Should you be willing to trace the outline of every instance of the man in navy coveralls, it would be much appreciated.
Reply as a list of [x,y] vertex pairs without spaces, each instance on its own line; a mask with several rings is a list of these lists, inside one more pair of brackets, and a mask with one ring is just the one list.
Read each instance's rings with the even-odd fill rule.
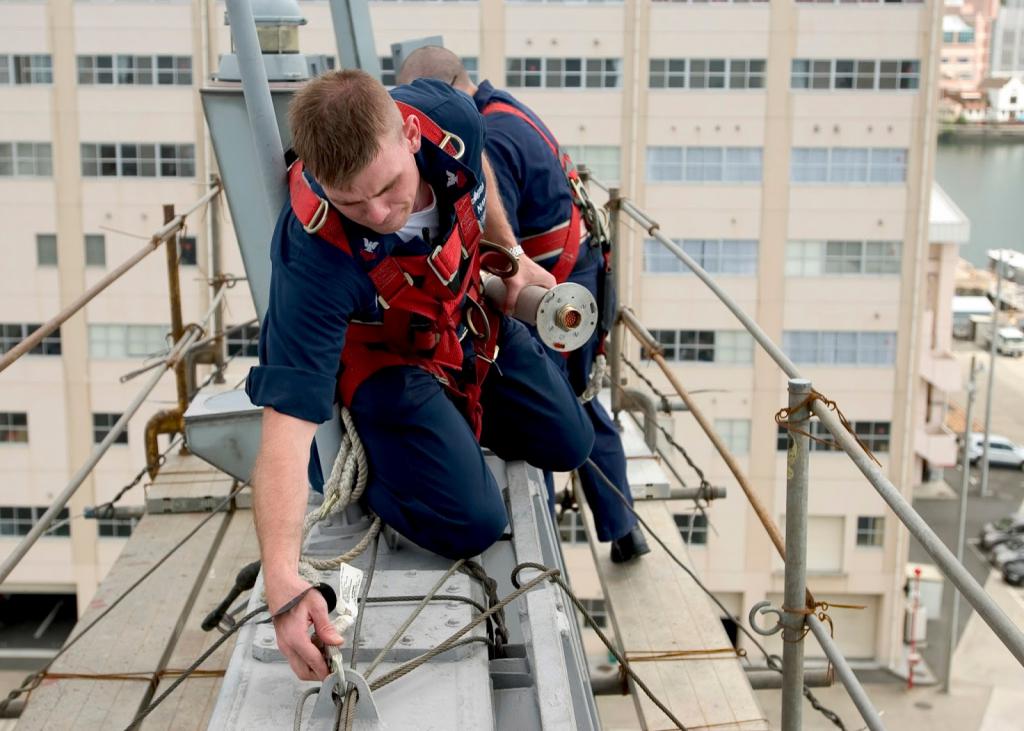
[[[584,462],[593,444],[593,430],[568,383],[521,323],[496,312],[484,324],[474,284],[481,220],[485,238],[511,248],[517,245],[497,196],[484,187],[491,174],[484,153],[485,123],[469,98],[445,84],[426,79],[388,91],[364,72],[343,70],[314,79],[296,94],[289,111],[294,149],[301,161],[289,169],[291,199],[281,212],[271,245],[272,275],[269,306],[260,332],[259,365],[250,372],[245,391],[264,411],[261,448],[253,478],[254,506],[268,605],[274,611],[310,587],[297,574],[310,445],[317,425],[329,419],[338,394],[351,412],[371,465],[365,501],[386,523],[422,547],[450,558],[474,556],[489,547],[508,526],[501,493],[482,456],[481,443],[506,460],[524,460],[546,470],[568,471]],[[319,642],[341,644],[320,594],[308,591],[294,608],[274,620],[278,643],[298,678],[326,678],[327,667],[308,630],[312,624]],[[524,285],[554,286],[552,275],[523,256],[516,275],[506,281],[509,292],[506,311]],[[480,382],[481,358],[493,364]],[[400,333],[393,323],[409,323]]]
[[[605,266],[602,249],[573,215],[576,204],[555,137],[534,112],[505,91],[496,89],[486,80],[475,86],[456,54],[440,46],[426,46],[411,52],[399,70],[398,81],[405,84],[421,77],[444,81],[472,97],[487,125],[486,152],[493,166],[502,201],[515,236],[537,263],[554,272],[557,281],[573,281],[587,288],[595,297],[615,295],[601,291]],[[636,518],[589,464],[577,469],[586,499],[593,512],[598,540],[612,542],[612,561],[621,562],[650,552]],[[632,504],[626,471],[626,459],[618,430],[596,397],[583,406],[595,431],[595,445],[589,457]],[[596,332],[588,344],[568,355],[545,349],[550,358],[566,374],[577,395],[585,391],[604,333]],[[575,236],[579,230],[584,240],[568,241],[562,233]],[[548,474],[549,490],[554,489]]]

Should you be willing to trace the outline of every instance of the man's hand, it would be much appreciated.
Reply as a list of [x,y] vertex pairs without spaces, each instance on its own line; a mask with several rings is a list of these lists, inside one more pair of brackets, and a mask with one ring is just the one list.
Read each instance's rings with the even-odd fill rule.
[[[265,588],[269,609],[274,612],[305,591],[306,593],[296,606],[273,620],[278,645],[296,676],[303,681],[324,680],[330,672],[322,652],[323,645],[341,645],[343,640],[329,620],[327,605],[321,594],[298,576],[274,579],[267,575]],[[311,637],[308,632],[311,625],[316,633]]]
[[507,295],[504,310],[508,314],[514,310],[515,304],[522,290],[526,287],[532,285],[538,285],[549,289],[556,286],[556,281],[552,274],[524,254],[518,261],[519,266],[516,274],[504,280],[507,291]]

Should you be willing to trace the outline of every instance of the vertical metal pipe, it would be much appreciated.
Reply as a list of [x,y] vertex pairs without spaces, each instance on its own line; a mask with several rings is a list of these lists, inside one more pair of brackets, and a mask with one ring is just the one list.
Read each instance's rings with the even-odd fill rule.
[[227,0],[226,7],[239,66],[246,109],[249,117],[255,157],[260,170],[269,206],[265,214],[275,220],[280,207],[287,198],[286,171],[283,146],[278,128],[262,53],[257,34],[254,17],[249,0]]
[[814,614],[807,616],[807,624],[832,664],[840,681],[846,689],[850,697],[870,731],[885,731],[885,726],[881,719],[880,714],[874,706],[860,682],[856,677],[842,652],[835,643],[829,631]]
[[[956,558],[958,562],[963,563],[965,539],[965,528],[970,471],[969,453],[971,428],[976,388],[976,358],[972,356],[967,391],[966,422],[964,433],[962,459],[962,475],[959,508]],[[949,628],[948,645],[942,690],[946,693],[950,692],[952,661],[957,641],[960,594],[953,591],[951,619]]]
[[[611,403],[613,419],[618,423],[619,413],[622,409],[622,397],[621,393],[622,375],[621,355],[623,340],[622,326],[617,315],[609,337],[609,360],[611,387]],[[609,189],[609,235],[611,243],[610,263],[616,295],[621,297],[621,276],[620,269],[621,259],[620,248],[622,239],[621,234],[620,208],[619,204],[620,190],[617,186]]]
[[1001,297],[1003,266],[1003,253],[1001,249],[995,266],[996,280],[996,293],[991,325],[989,356],[989,368],[987,386],[983,450],[980,481],[980,497],[988,497],[988,488],[990,449],[989,443],[990,437],[993,389],[995,380],[995,369],[998,352],[997,347],[999,314],[1001,310]]
[[[174,236],[169,237],[165,245],[171,322],[171,339],[175,344],[181,340],[184,330],[182,311],[179,264],[178,257],[177,232]],[[184,359],[180,359],[174,366],[179,414],[184,414],[187,409],[189,398]],[[175,218],[175,208],[173,204],[164,204],[163,209],[164,224],[170,224]]]
[[787,482],[785,528],[786,557],[784,587],[784,602],[782,622],[783,656],[782,731],[798,731],[802,730],[804,635],[806,596],[806,571],[809,439],[803,432],[807,432],[810,414],[807,398],[811,391],[811,382],[805,379],[790,379],[788,384],[789,402],[789,447],[787,455]]
[[[223,271],[220,225],[220,213],[218,201],[210,203],[209,212],[210,228],[211,268],[214,285],[214,296],[218,294],[225,285],[222,279]],[[214,310],[213,325],[215,339],[211,346],[213,348],[216,373],[213,383],[222,384],[226,381],[223,372],[225,361],[224,319],[223,315],[224,307],[222,299]]]

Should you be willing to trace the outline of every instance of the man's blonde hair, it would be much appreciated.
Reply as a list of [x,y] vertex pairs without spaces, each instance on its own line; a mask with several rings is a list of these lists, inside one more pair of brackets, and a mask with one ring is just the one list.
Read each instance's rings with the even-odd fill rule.
[[289,122],[292,133],[292,145],[305,167],[322,185],[333,188],[343,188],[376,157],[380,150],[380,140],[389,132],[397,134],[401,132],[401,117],[394,102],[382,84],[361,70],[344,70],[325,74],[310,81],[297,92],[289,106]]

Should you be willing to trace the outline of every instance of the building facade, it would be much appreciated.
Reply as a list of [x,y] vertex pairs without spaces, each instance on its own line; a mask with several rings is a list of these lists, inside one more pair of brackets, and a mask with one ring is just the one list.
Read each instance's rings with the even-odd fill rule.
[[976,91],[989,72],[992,48],[993,26],[1001,8],[1000,0],[946,0],[943,19],[943,37],[939,87],[945,93],[968,92]]
[[[932,175],[942,9],[928,2],[539,2],[398,0],[369,3],[379,54],[398,41],[438,33],[477,75],[507,88],[536,110],[577,158],[644,208],[739,300],[824,394],[836,400],[905,496],[949,455],[949,435],[935,433],[921,393],[923,353],[942,351],[926,338],[924,289],[929,265],[928,209]],[[0,308],[7,347],[134,250],[160,223],[163,203],[184,207],[201,195],[214,168],[196,92],[231,44],[222,4],[199,1],[116,2],[56,0],[0,4],[6,47],[0,49],[0,204],[9,264],[0,271]],[[138,386],[117,379],[163,347],[168,315],[165,263],[153,255],[61,329],[60,342],[0,373],[0,414],[16,437],[1,445],[0,551],[13,543],[34,509],[48,504]],[[786,403],[785,378],[709,291],[633,226],[622,236],[622,296],[663,343],[667,357],[703,406],[780,522],[784,510],[785,444],[772,417]],[[810,584],[823,599],[866,606],[841,618],[839,640],[847,656],[890,665],[899,662],[906,533],[844,455],[816,449],[811,458]],[[710,508],[711,526],[680,503],[677,521],[687,532],[692,563],[734,614],[742,617],[755,601],[782,596],[782,565],[722,464],[692,420],[682,413],[668,426],[713,481],[730,487],[730,497]],[[67,534],[44,539],[11,579],[10,591],[75,594],[81,606],[117,553],[130,526],[108,528],[73,518]],[[174,396],[169,378],[72,504],[70,516],[113,495],[145,462],[141,449],[144,420]],[[208,217],[191,224],[195,257],[182,262],[186,320],[198,317],[209,297]],[[306,53],[336,54],[327,3],[304,1],[300,46]],[[575,524],[566,524],[567,554],[576,587],[600,611],[600,589]],[[228,325],[253,317],[248,294],[239,286],[230,294]],[[224,271],[242,272],[225,208],[222,233]],[[664,391],[668,386],[630,340],[627,356]],[[234,341],[242,374],[255,345],[248,330]]]

